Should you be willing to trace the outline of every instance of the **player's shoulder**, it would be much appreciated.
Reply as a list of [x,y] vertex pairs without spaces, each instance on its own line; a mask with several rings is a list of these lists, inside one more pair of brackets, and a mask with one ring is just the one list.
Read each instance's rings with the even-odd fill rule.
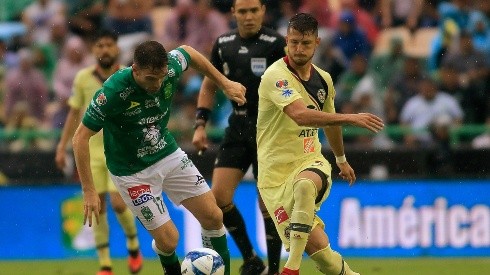
[[235,41],[239,40],[239,36],[238,31],[237,29],[234,29],[221,35],[217,37],[215,44],[220,45],[231,43],[232,43]]
[[314,64],[313,63],[313,67],[319,72],[322,77],[328,84],[332,84],[333,86],[333,81],[331,75],[326,71],[322,69]]
[[93,75],[93,73],[95,69],[95,65],[93,65],[83,68],[77,72],[76,77],[76,78],[83,79],[94,76]]
[[287,65],[283,58],[280,58],[269,66],[264,73],[263,78],[266,77],[272,77],[278,75],[284,75],[284,74],[287,70]]
[[118,70],[106,80],[103,84],[103,90],[104,94],[108,97],[113,97],[117,98],[126,99],[128,95],[133,92],[127,92],[130,90],[134,92],[134,89],[131,89],[132,83],[132,67],[127,67]]
[[285,44],[285,40],[284,36],[279,33],[275,30],[271,28],[265,26],[263,27],[262,27],[259,33],[259,40],[265,41],[271,43],[280,42],[284,42]]

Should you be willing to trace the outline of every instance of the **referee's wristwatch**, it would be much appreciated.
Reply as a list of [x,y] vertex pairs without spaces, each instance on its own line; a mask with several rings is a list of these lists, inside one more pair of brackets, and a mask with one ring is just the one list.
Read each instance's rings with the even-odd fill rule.
[[202,126],[204,129],[206,125],[206,121],[202,120],[196,120],[194,125],[193,128],[195,131],[197,128]]

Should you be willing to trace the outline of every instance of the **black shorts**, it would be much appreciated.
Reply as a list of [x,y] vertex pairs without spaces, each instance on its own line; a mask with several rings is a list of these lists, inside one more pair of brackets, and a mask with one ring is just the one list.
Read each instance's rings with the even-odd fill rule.
[[252,164],[254,178],[257,178],[258,165],[257,160],[256,126],[256,117],[251,117],[244,115],[238,115],[232,114],[229,119],[229,126],[226,128],[224,137],[219,149],[215,163],[215,167],[237,168],[241,170],[245,173]]

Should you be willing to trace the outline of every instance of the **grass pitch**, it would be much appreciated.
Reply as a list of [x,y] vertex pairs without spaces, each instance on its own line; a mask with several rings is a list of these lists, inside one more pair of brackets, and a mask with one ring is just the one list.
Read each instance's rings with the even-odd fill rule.
[[[393,258],[386,259],[370,258],[350,258],[346,260],[352,268],[363,275],[458,275],[462,274],[467,275],[477,275],[490,274],[490,258],[403,258],[399,259]],[[96,259],[73,259],[69,260],[17,261],[0,261],[0,274],[3,275],[75,275],[94,275],[97,271],[98,267]],[[162,269],[156,257],[145,259],[143,270],[138,274],[142,275],[148,275],[163,274]],[[113,270],[115,275],[129,274],[127,268],[125,259],[113,259]],[[311,260],[305,258],[301,270],[301,274],[307,275],[320,274]],[[232,261],[232,275],[239,274],[238,269],[241,264],[241,260],[236,259]]]

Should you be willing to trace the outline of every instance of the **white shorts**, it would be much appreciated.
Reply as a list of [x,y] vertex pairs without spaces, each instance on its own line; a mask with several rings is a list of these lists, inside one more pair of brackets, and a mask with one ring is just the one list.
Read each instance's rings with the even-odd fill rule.
[[171,219],[162,197],[163,191],[171,201],[179,206],[183,200],[203,194],[210,191],[209,186],[193,163],[188,157],[184,151],[179,148],[178,150],[151,166],[139,172],[129,176],[116,176],[111,174],[111,177],[123,199],[133,213],[140,221],[146,229],[152,230],[157,228]]

